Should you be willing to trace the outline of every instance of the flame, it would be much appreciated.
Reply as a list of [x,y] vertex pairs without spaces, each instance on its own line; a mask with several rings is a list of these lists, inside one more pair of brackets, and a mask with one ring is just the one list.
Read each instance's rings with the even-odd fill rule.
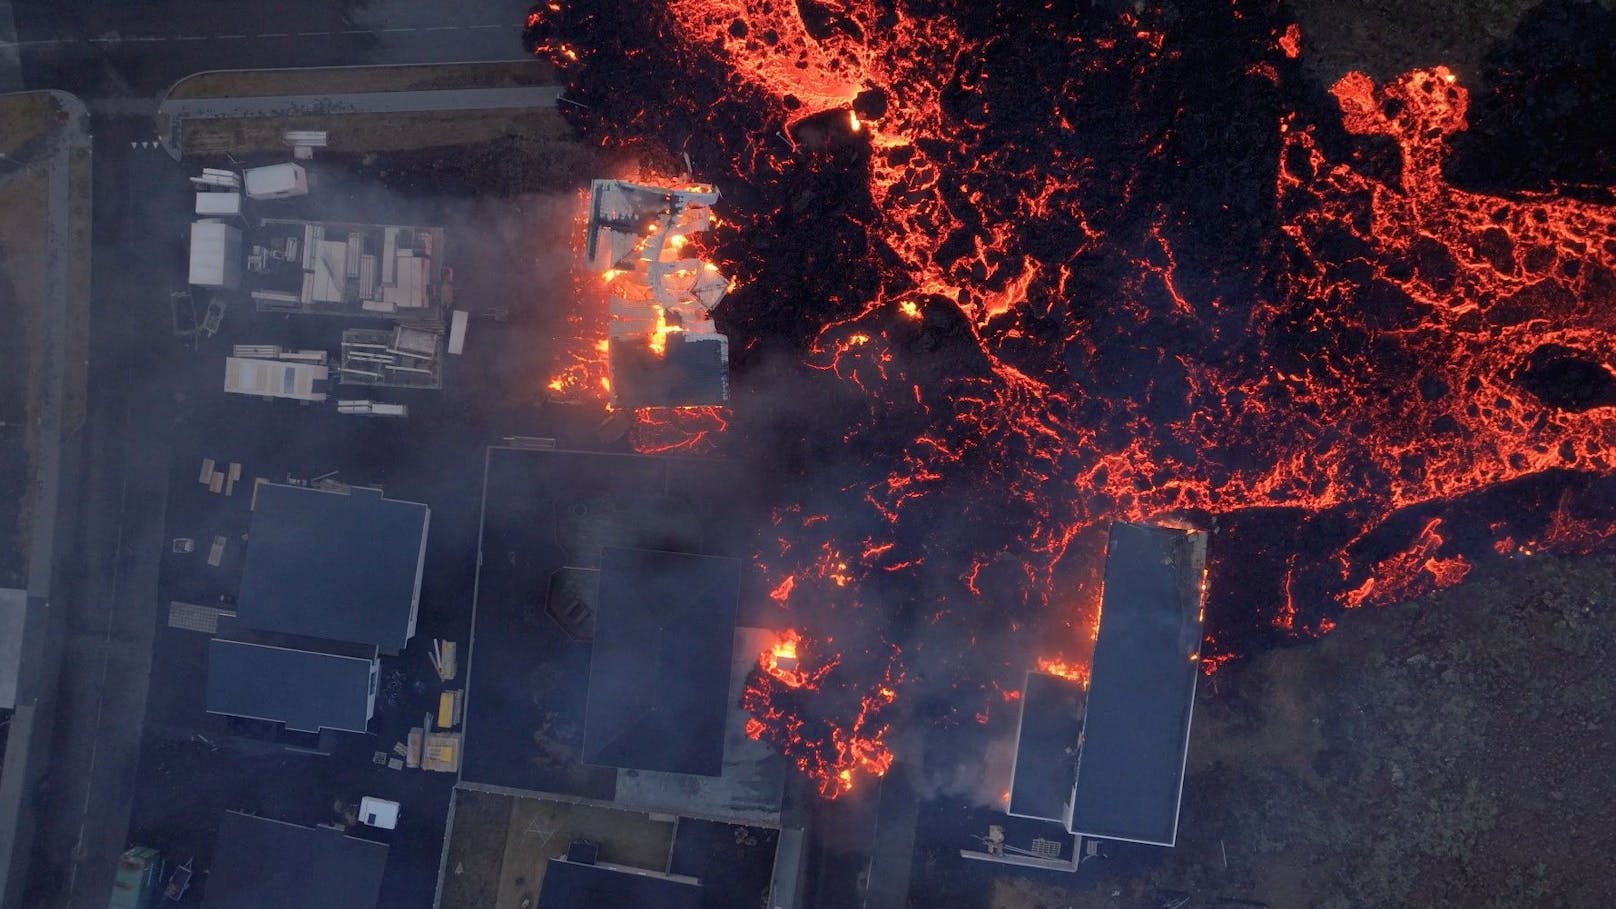
[[1089,667],[1084,664],[1079,664],[1056,658],[1039,658],[1036,663],[1037,671],[1075,681],[1087,686],[1089,675]]
[[668,335],[683,332],[684,328],[679,325],[667,323],[665,311],[662,306],[655,306],[656,322],[654,329],[647,337],[647,345],[654,354],[661,356],[665,354]]

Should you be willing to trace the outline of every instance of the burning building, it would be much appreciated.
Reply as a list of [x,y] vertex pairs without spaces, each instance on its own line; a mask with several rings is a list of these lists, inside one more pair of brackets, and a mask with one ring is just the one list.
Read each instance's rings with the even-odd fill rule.
[[698,184],[670,187],[616,180],[594,180],[591,187],[584,258],[587,267],[605,280],[609,295],[607,356],[612,403],[629,409],[722,404],[728,400],[728,338],[717,331],[710,313],[728,291],[729,281],[715,265],[691,254],[691,237],[713,225],[712,205],[720,198],[714,187]]
[[1112,527],[1107,552],[1101,613],[1090,674],[1084,679],[1035,672],[1027,674],[1007,811],[1010,815],[1060,823],[1068,832],[1086,837],[1170,846],[1175,842],[1200,651],[1205,568],[1205,533],[1159,526],[1120,523]]
[[488,453],[479,574],[469,665],[463,782],[634,810],[779,827],[788,768],[770,746],[745,734],[750,716],[741,706],[743,687],[773,632],[756,627],[769,613],[748,596],[738,548],[749,524],[731,496],[708,495],[730,468],[724,462],[547,450],[495,448]]

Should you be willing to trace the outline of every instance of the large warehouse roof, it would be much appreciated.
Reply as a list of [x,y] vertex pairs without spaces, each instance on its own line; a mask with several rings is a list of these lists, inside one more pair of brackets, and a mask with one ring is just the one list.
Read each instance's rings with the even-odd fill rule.
[[1116,524],[1111,531],[1106,562],[1101,619],[1093,657],[1071,831],[1088,836],[1169,846],[1175,841],[1201,641],[1201,598],[1205,557],[1204,533],[1141,524]]
[[608,548],[603,552],[582,749],[584,762],[624,768],[716,776],[722,771],[734,632],[739,593],[740,563],[735,559],[648,550]]
[[238,608],[239,624],[256,630],[375,645],[388,653],[401,650],[414,632],[429,517],[426,505],[384,498],[378,490],[356,488],[341,492],[267,483],[257,490]]

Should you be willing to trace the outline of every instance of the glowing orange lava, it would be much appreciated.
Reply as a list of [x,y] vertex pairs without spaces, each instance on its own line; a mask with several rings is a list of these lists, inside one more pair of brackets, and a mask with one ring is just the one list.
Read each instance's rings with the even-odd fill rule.
[[[1105,128],[1148,95],[1154,75],[1186,52],[1160,12],[1128,12],[1086,33],[1053,21],[1033,23],[1048,59],[1078,60],[1063,81],[1017,97],[1020,117],[1048,127],[1029,149],[994,132],[994,68],[1014,48],[1001,34],[874,0],[664,0],[670,40],[691,57],[723,68],[723,90],[769,124],[719,144],[741,176],[767,187],[812,150],[792,127],[806,124],[860,144],[860,193],[867,189],[869,253],[851,269],[877,272],[865,291],[829,303],[807,346],[809,365],[846,392],[847,429],[825,443],[861,453],[866,472],[839,478],[830,503],[779,510],[757,556],[769,595],[802,630],[787,654],[765,651],[744,696],[751,736],[768,740],[832,797],[891,766],[890,711],[905,683],[905,655],[895,647],[834,651],[816,635],[868,642],[880,604],[869,594],[897,575],[931,598],[903,613],[916,626],[987,631],[1000,614],[1057,601],[1075,610],[1066,627],[1087,627],[1093,608],[1057,585],[1057,570],[1080,537],[1112,520],[1278,513],[1327,517],[1347,528],[1317,551],[1277,553],[1282,591],[1255,611],[1274,636],[1325,633],[1335,624],[1314,601],[1379,605],[1459,582],[1472,568],[1437,506],[1551,472],[1616,475],[1616,423],[1608,406],[1566,411],[1539,400],[1514,380],[1533,351],[1550,344],[1608,365],[1616,345],[1616,209],[1548,194],[1485,195],[1452,185],[1442,169],[1454,135],[1467,128],[1468,94],[1446,67],[1417,70],[1383,84],[1351,72],[1330,88],[1344,134],[1295,110],[1264,121],[1266,156],[1253,213],[1272,235],[1247,258],[1253,277],[1224,295],[1210,257],[1184,240],[1196,214],[1136,200],[1174,168],[1167,154],[1187,110],[1121,136],[1120,166],[1067,139]],[[1261,56],[1236,69],[1258,94],[1290,86],[1304,42],[1295,24],[1261,29]],[[1540,535],[1495,530],[1502,554],[1609,539],[1616,530],[1561,507]],[[1211,674],[1231,653],[1209,635],[1199,663]],[[994,521],[997,543],[965,533],[931,534],[939,522],[967,530]],[[1087,666],[1052,657],[1039,669],[1082,680]],[[796,189],[779,193],[785,208],[820,204]],[[1122,382],[1116,362],[1143,368],[1146,379]],[[1026,653],[992,682],[1018,682]],[[1102,94],[1101,117],[1083,105],[1090,91]],[[560,64],[570,60],[560,44],[544,48]]]

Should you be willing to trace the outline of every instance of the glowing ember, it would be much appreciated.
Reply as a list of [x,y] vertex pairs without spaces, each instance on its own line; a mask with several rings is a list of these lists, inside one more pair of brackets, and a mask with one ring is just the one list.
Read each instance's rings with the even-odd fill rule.
[[1059,659],[1041,658],[1036,663],[1037,671],[1044,673],[1058,676],[1087,685],[1089,674],[1089,667],[1084,664],[1079,664]]

